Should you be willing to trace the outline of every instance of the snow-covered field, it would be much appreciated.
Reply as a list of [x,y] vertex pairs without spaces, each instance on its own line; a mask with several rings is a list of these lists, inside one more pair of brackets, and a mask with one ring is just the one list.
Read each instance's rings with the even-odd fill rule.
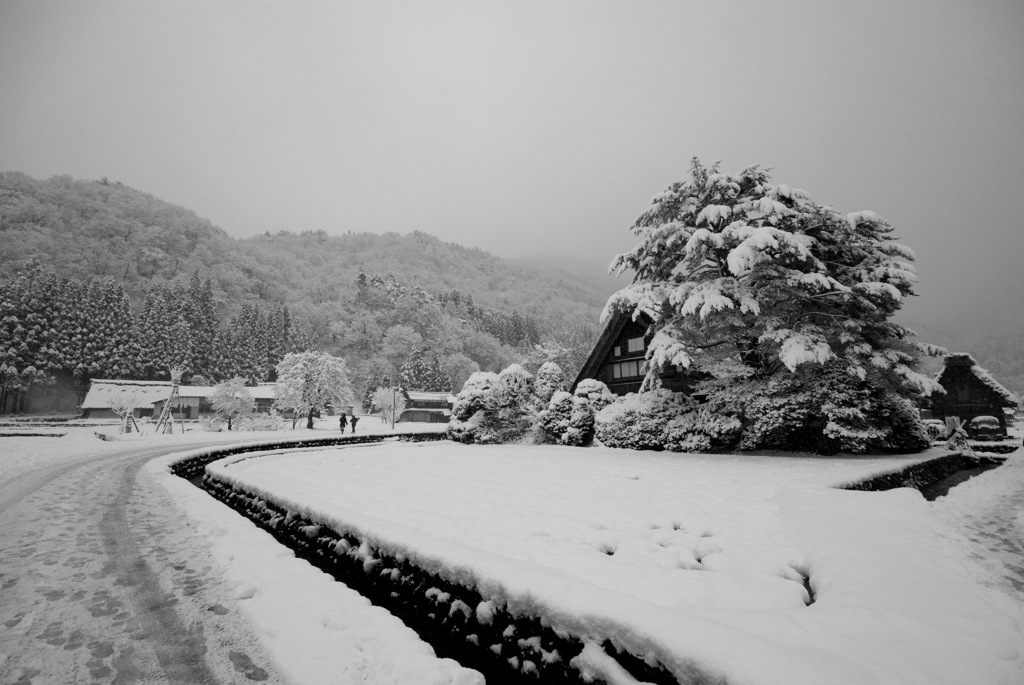
[[[1024,591],[1014,587],[1014,566],[1024,561],[1024,456],[1019,450],[1005,466],[975,478],[931,504],[909,489],[867,494],[830,488],[918,459],[838,459],[657,454],[601,449],[391,443],[232,460],[210,467],[347,531],[357,532],[440,573],[476,584],[487,598],[516,610],[534,612],[579,635],[611,637],[624,646],[654,654],[665,665],[682,672],[691,664],[736,683],[1024,683]],[[209,548],[235,592],[231,598],[256,626],[266,648],[285,673],[302,683],[475,683],[480,676],[439,658],[399,621],[301,561],[247,521],[168,471],[169,458],[154,460],[139,473],[168,489],[183,510],[178,515],[194,532],[195,544]],[[125,442],[102,442],[81,429],[63,438],[0,438],[0,479],[7,481],[41,465],[69,463],[126,447]],[[178,441],[184,450],[207,433],[132,439]],[[226,440],[280,439],[282,433],[221,435]],[[801,574],[809,575],[816,601],[807,607]],[[369,418],[358,431],[391,431]],[[330,434],[326,418],[315,435]]]
[[[970,556],[970,545],[938,509],[909,488],[880,493],[842,491],[830,487],[867,477],[919,459],[821,458],[657,454],[600,449],[443,444],[392,444],[366,449],[331,449],[225,460],[209,467],[212,472],[340,531],[353,533],[392,555],[406,556],[423,568],[479,589],[487,601],[546,619],[555,627],[596,641],[608,637],[636,654],[650,654],[681,676],[692,666],[738,683],[1019,682],[1024,676],[1024,613]],[[803,575],[809,575],[816,601],[807,607]]]

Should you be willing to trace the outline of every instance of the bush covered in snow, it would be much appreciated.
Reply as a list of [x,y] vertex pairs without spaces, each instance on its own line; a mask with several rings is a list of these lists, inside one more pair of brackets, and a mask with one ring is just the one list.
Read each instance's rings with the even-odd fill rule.
[[465,383],[463,389],[456,398],[447,432],[452,439],[466,443],[501,443],[521,441],[532,428],[536,419],[535,378],[519,365],[513,364],[497,375],[487,372],[475,372]]
[[597,413],[597,438],[606,446],[691,452],[733,450],[792,450],[828,454],[844,453],[915,452],[928,448],[929,438],[912,402],[894,393],[886,392],[851,375],[839,364],[827,364],[764,380],[755,378],[735,380],[710,379],[697,384],[697,391],[708,399],[700,405],[681,394],[660,390],[628,395]]
[[558,391],[552,396],[547,408],[539,413],[538,420],[548,442],[577,446],[590,444],[594,436],[594,409],[585,397],[574,396],[564,391]]
[[682,394],[660,389],[639,394],[631,393],[607,405],[595,414],[595,435],[604,446],[635,449],[660,450],[666,447],[666,429],[670,422],[691,408],[691,401]]
[[552,396],[546,409],[539,414],[539,424],[544,431],[548,442],[560,443],[563,437],[568,429],[573,407],[573,395],[564,391],[557,391]]
[[274,431],[282,429],[283,419],[277,412],[273,410],[269,412],[261,412],[249,414],[241,419],[238,424],[240,430],[247,431]]
[[593,379],[583,379],[577,386],[574,392],[575,396],[586,399],[589,403],[595,412],[599,411],[609,404],[616,400],[616,396],[608,389],[607,385],[600,381]]
[[549,403],[553,395],[559,391],[565,391],[567,388],[567,383],[562,369],[555,362],[547,361],[540,366],[536,374],[535,387],[535,391],[539,402],[545,405]]

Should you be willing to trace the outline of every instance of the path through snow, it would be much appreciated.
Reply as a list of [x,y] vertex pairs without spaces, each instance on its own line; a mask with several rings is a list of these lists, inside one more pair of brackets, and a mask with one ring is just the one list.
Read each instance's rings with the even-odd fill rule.
[[[986,584],[999,587],[1024,606],[1024,449],[1018,448],[1001,467],[983,473],[951,489],[948,494],[937,499],[933,505],[950,526],[968,539],[970,554],[988,573],[979,580]],[[1021,438],[1019,434],[1013,440],[1020,445]]]

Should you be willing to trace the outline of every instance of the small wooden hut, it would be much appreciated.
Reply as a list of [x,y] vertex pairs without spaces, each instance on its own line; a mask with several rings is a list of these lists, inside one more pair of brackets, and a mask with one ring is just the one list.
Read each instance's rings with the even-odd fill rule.
[[935,418],[944,420],[948,417],[955,417],[967,423],[976,416],[992,416],[998,419],[1004,435],[1006,434],[1006,418],[1004,409],[1016,408],[1020,402],[1017,397],[994,379],[985,369],[981,368],[970,354],[956,353],[945,356],[944,365],[936,379],[945,390],[945,394],[933,394],[931,398],[931,411]]

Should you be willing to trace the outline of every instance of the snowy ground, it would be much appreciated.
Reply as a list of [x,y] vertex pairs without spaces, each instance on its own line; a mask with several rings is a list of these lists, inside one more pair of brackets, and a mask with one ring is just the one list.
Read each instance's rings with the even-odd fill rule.
[[[598,449],[475,447],[444,444],[364,446],[244,460],[222,471],[291,500],[346,529],[363,532],[389,548],[404,550],[423,566],[475,581],[493,600],[538,613],[581,634],[613,635],[625,645],[650,648],[665,664],[680,670],[692,663],[737,683],[961,683],[1017,683],[1024,680],[1024,593],[1015,583],[1024,564],[1024,461],[1018,451],[1007,465],[977,477],[931,504],[911,490],[871,493],[837,491],[827,486],[891,469],[898,460],[660,455]],[[223,600],[247,616],[276,665],[298,683],[474,683],[480,676],[441,659],[398,621],[279,547],[270,537],[167,470],[168,458],[144,466],[138,476],[168,491],[181,508],[195,544],[216,560],[231,595]],[[64,438],[0,438],[0,482],[23,479],[41,465],[75,463],[127,445],[100,441],[81,428]],[[132,438],[142,445],[157,440],[189,444],[211,433]],[[810,574],[816,602],[807,607],[800,574]],[[271,434],[216,435],[226,441],[282,437]],[[391,431],[367,418],[358,432]],[[336,433],[336,424],[325,417],[315,434]]]

